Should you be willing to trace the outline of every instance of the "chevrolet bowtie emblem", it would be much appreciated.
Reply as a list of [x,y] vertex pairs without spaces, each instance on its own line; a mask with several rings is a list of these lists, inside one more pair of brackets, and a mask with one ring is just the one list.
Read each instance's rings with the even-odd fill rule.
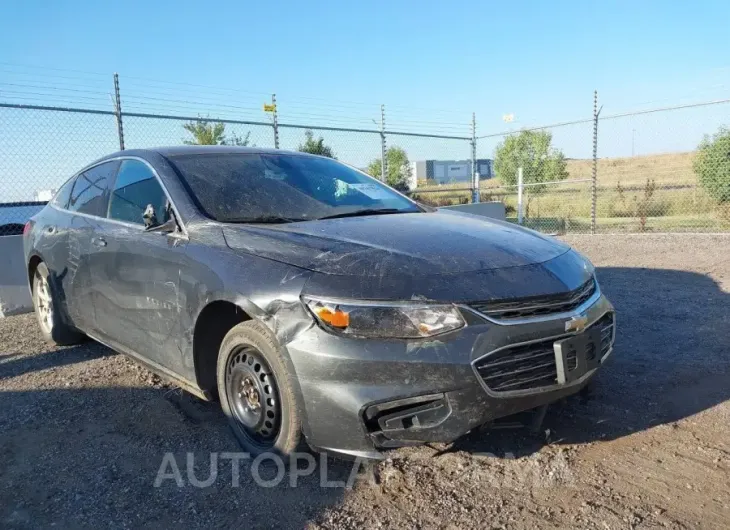
[[578,332],[582,331],[586,328],[588,321],[587,316],[578,316],[576,317],[572,317],[569,321],[565,322],[565,332]]

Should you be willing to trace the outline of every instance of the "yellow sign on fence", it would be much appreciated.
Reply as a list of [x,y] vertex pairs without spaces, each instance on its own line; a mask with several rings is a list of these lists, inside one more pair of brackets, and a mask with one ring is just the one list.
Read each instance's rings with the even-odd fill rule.
[[274,104],[264,104],[263,106],[263,110],[266,112],[274,112],[276,109],[276,105]]

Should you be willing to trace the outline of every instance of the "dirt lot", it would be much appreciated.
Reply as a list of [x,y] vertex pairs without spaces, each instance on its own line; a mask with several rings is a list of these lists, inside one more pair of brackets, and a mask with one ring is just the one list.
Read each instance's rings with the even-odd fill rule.
[[[273,488],[255,486],[246,463],[241,464],[240,487],[232,487],[229,463],[221,465],[219,477],[208,488],[191,486],[183,468],[184,487],[166,479],[159,488],[152,486],[165,454],[171,451],[182,468],[188,451],[194,454],[197,477],[202,480],[209,474],[209,452],[238,450],[215,404],[203,403],[162,382],[124,357],[92,342],[59,350],[42,343],[32,314],[0,320],[0,527],[129,527],[154,526],[276,528],[288,527],[335,528],[561,528],[722,528],[730,523],[730,236],[575,236],[568,240],[595,261],[602,286],[617,307],[619,331],[614,357],[601,372],[590,392],[551,408],[539,436],[522,430],[476,431],[455,443],[398,450],[376,468],[376,483],[358,482],[353,490],[319,487],[319,473],[302,478],[295,489],[285,480]],[[330,462],[330,480],[347,478],[350,467],[341,462]]]

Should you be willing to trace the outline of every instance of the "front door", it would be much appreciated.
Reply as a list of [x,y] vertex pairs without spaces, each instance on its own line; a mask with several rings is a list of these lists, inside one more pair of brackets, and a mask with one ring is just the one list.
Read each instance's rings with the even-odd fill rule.
[[107,218],[100,235],[103,239],[103,247],[95,256],[93,264],[94,274],[99,280],[94,299],[97,331],[101,336],[128,348],[134,352],[167,368],[177,369],[181,360],[180,347],[181,334],[179,315],[186,301],[180,299],[179,283],[186,259],[186,240],[177,233],[146,232],[144,215],[152,209],[159,223],[164,222],[167,209],[167,197],[150,167],[136,158],[122,161],[110,195]]

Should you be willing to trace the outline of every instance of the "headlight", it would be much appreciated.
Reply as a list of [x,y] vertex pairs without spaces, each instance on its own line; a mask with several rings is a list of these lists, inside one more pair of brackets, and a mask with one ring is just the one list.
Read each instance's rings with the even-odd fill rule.
[[405,303],[351,302],[339,302],[305,298],[304,302],[322,327],[328,330],[350,336],[388,338],[425,338],[455,330],[465,325],[460,313],[453,305],[433,305]]

